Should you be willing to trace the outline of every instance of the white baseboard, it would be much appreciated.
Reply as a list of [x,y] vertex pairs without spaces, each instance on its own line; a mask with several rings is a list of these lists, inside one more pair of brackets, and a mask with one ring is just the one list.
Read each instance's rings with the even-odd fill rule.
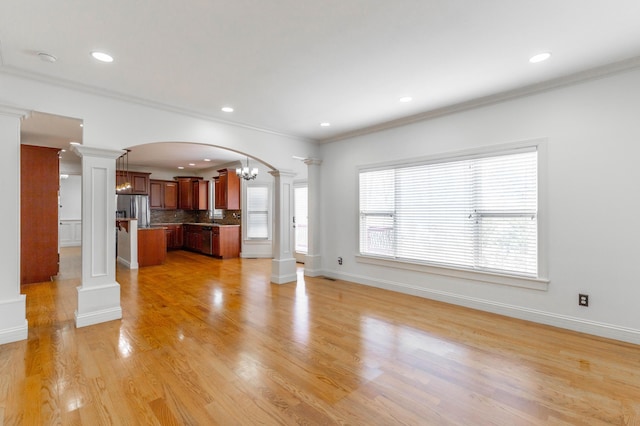
[[17,298],[0,302],[0,344],[9,343],[28,339],[28,322],[26,318],[26,295],[20,294]]
[[137,262],[134,264],[123,258],[119,256],[118,255],[117,260],[118,262],[124,266],[129,269],[138,269],[138,265],[139,266]]
[[4,329],[0,329],[0,345],[13,342],[24,340],[28,339],[28,322],[25,320],[23,325],[16,327]]
[[635,344],[640,344],[640,330],[563,315],[512,305],[436,290],[424,288],[400,282],[373,279],[358,275],[325,270],[322,275],[333,278],[421,297],[452,304],[542,324]]
[[114,320],[122,319],[122,311],[120,307],[116,307],[118,308],[113,308],[81,314],[76,311],[75,316],[76,327],[79,328],[93,325]]

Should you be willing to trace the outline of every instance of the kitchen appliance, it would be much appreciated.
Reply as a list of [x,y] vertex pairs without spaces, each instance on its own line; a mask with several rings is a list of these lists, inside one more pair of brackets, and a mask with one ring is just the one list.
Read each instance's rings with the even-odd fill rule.
[[146,195],[137,195],[117,194],[116,196],[117,216],[122,216],[123,214],[125,218],[136,218],[138,221],[138,228],[150,227],[150,218],[149,197]]
[[213,228],[209,226],[202,226],[202,253],[213,255],[213,249],[212,245],[213,241]]

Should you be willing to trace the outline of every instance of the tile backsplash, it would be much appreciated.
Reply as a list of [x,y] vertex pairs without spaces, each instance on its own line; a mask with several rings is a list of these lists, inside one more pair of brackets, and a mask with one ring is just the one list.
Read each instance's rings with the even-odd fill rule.
[[207,211],[177,210],[155,210],[150,210],[151,224],[164,223],[216,223],[228,225],[241,225],[241,210],[224,210],[222,219],[211,219]]

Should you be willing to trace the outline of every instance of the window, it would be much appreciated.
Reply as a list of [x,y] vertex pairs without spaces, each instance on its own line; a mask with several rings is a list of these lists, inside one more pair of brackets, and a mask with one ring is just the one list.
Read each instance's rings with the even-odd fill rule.
[[308,189],[305,183],[305,185],[294,186],[294,208],[295,230],[295,252],[304,254],[308,253],[308,206],[307,202],[308,198]]
[[247,228],[246,235],[248,239],[269,239],[269,185],[247,185]]
[[359,244],[361,254],[430,265],[527,277],[538,278],[538,152],[536,146],[486,154],[433,160],[399,166],[362,170],[359,174],[360,232]]

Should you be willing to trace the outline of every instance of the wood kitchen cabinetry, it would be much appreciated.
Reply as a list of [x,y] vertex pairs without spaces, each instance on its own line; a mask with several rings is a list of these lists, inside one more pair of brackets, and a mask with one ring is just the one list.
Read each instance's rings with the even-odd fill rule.
[[182,225],[170,225],[168,224],[163,226],[166,228],[166,244],[167,250],[174,249],[181,249],[183,246],[183,229]]
[[194,251],[198,252],[202,252],[202,227],[197,225],[183,225],[184,235],[184,248]]
[[120,191],[117,192],[121,194],[149,195],[149,186],[150,178],[149,180],[150,173],[138,172],[128,171],[130,172],[120,171],[116,171],[116,186],[128,182],[131,184],[131,188]]
[[179,176],[174,178],[178,184],[178,209],[187,210],[208,210],[209,208],[208,202],[209,182],[200,177],[183,177]]
[[236,210],[240,210],[240,179],[233,169],[222,169],[218,171],[219,175],[214,178],[215,204],[215,209]]
[[240,252],[240,225],[186,224],[183,226],[184,234],[184,248],[188,250],[211,255],[220,258],[231,258],[238,257]]
[[227,226],[217,226],[213,228],[213,236],[212,240],[213,248],[213,256],[221,258],[234,258],[239,256],[240,248],[240,227],[231,225]]
[[166,258],[166,242],[165,229],[161,227],[159,228],[147,228],[138,230],[138,263],[140,267],[163,264]]
[[149,199],[150,203],[150,208],[153,209],[164,210],[169,209],[173,210],[178,208],[178,182],[174,181],[154,180],[150,180],[150,195]]

